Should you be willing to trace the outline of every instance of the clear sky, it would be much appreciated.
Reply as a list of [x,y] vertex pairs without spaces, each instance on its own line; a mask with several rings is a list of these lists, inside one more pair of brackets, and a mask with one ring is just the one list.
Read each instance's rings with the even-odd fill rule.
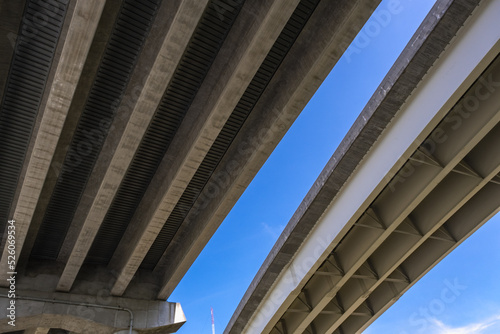
[[[169,299],[181,303],[188,321],[177,333],[182,334],[211,333],[210,307],[214,308],[216,334],[222,333],[246,290],[283,229],[346,133],[393,63],[436,0],[384,0],[348,51],[335,67],[239,200]],[[500,333],[500,288],[500,216],[488,223],[420,281],[365,332],[372,334],[384,333],[477,334]],[[419,312],[420,308],[428,306],[440,293],[445,283],[456,279],[466,287],[453,304],[447,304],[444,311],[424,317]],[[473,331],[471,326],[490,324],[489,328]]]

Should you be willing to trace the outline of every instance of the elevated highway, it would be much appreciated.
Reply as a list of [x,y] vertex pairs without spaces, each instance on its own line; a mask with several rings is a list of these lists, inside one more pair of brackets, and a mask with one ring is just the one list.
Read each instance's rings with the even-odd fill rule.
[[[14,274],[17,300],[16,327],[10,327],[8,318],[0,319],[0,332],[24,331],[28,333],[112,333],[122,331],[174,333],[185,320],[179,304],[165,302],[244,190],[376,7],[379,0],[252,0],[1,0],[0,5],[1,36],[0,41],[0,206],[1,258],[0,263],[1,309],[8,307],[9,278]],[[15,260],[11,263],[8,235],[12,225],[15,229]]]
[[226,329],[225,334],[256,333],[288,334],[311,333],[360,333],[437,263],[500,210],[500,22],[500,1],[455,1],[439,0],[433,8],[377,90],[293,216],[251,284]]

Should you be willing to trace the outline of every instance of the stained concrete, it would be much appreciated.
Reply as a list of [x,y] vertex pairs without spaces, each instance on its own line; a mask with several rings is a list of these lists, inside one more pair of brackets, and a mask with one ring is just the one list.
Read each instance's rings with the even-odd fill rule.
[[[105,2],[96,0],[89,2],[80,3],[75,7],[72,19],[61,55],[61,59],[57,67],[53,84],[50,88],[50,96],[43,112],[40,126],[36,134],[36,139],[23,181],[22,186],[13,216],[16,221],[16,241],[19,257],[44,183],[49,170],[51,161],[78,81],[101,13]],[[4,249],[0,263],[1,268],[7,268],[7,248]],[[4,271],[0,276],[2,281],[1,285],[5,285],[5,280],[7,275]]]
[[[272,3],[259,3],[247,2],[244,6],[207,76],[207,80],[216,80],[211,84],[206,84],[200,89],[176,135],[168,149],[151,183],[150,187],[144,196],[110,263],[110,268],[120,273],[113,290],[114,295],[122,295],[129,283],[191,179],[242,95],[245,89],[292,13],[298,1],[285,1],[279,0]],[[254,7],[248,10],[245,6]],[[250,20],[244,25],[245,20]]]

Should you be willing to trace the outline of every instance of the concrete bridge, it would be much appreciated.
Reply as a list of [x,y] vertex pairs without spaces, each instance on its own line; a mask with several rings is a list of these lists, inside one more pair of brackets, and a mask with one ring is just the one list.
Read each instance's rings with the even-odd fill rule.
[[[456,1],[438,0],[433,8],[377,90],[295,213],[251,284],[226,329],[225,334],[256,333],[288,334],[309,333],[360,333],[367,327],[437,263],[500,210],[500,12],[500,2],[495,0],[475,1]],[[457,288],[452,281],[441,299],[451,301]]]
[[1,309],[8,312],[0,321],[1,333],[172,333],[186,321],[179,304],[165,302],[207,242],[380,1],[374,0],[162,0],[0,0],[0,224],[2,256],[0,261]]

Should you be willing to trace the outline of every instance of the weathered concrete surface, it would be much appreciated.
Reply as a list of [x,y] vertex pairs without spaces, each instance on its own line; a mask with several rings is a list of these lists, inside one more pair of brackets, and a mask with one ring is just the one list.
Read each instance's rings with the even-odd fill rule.
[[[129,328],[131,311],[133,318],[133,328],[138,333],[174,333],[187,321],[179,304],[156,300],[143,300],[131,299],[100,294],[94,296],[62,293],[58,293],[26,290],[16,287],[15,311],[16,317],[15,330],[42,328],[59,328],[79,333],[114,333]],[[8,289],[1,289],[0,307],[5,310],[10,304],[10,300],[6,297]],[[7,323],[11,320],[7,318],[0,321],[0,332],[12,330],[12,326]],[[47,277],[38,277],[39,280]],[[25,283],[19,285],[25,287]]]
[[[33,133],[38,133],[43,115],[41,111],[45,109],[50,94],[50,90],[46,89],[43,94],[41,105],[37,114],[33,130]],[[30,156],[32,155],[33,149],[36,141],[36,137],[32,136],[29,142],[24,162],[19,177],[21,180],[25,178],[28,166]],[[9,214],[9,217],[13,217],[23,184],[19,182],[15,191]],[[8,33],[8,39],[11,44],[6,48],[4,52],[8,52],[9,48],[15,47],[16,39],[23,37],[18,35],[18,31]],[[63,43],[58,43],[53,59],[53,63],[59,62],[62,53]],[[70,22],[71,14],[68,14],[68,20],[65,20],[61,33],[60,38],[65,38],[69,28]],[[53,84],[57,67],[52,66],[47,78],[47,84],[49,85]],[[67,13],[73,13],[75,2],[68,4]],[[27,241],[29,250],[25,253],[21,252],[21,258],[24,254],[28,256],[31,249],[31,240]],[[30,21],[25,21],[21,27],[21,30],[31,26]],[[0,244],[0,248],[3,248],[5,244],[6,234],[4,234]],[[30,223],[30,230],[32,227],[33,220],[36,220],[37,216],[35,211],[32,219],[32,223]],[[5,88],[3,86],[0,94],[4,92]],[[43,199],[44,197],[42,192],[39,198]],[[23,6],[27,4],[22,0]],[[8,77],[7,73],[4,80]],[[49,178],[50,173],[46,176]],[[27,239],[30,232],[28,231]],[[61,8],[57,8],[57,12]],[[15,14],[13,10],[11,14]]]
[[[32,260],[27,268],[22,273],[18,273],[18,278],[16,282],[20,289],[34,290],[48,292],[55,292],[61,275],[65,267],[64,263],[48,261],[36,261]],[[71,292],[78,295],[89,295],[93,296],[100,295],[111,296],[110,292],[117,277],[117,273],[110,271],[104,265],[96,265],[84,264],[81,269],[72,287]],[[139,270],[136,274],[134,279],[131,283],[122,297],[131,299],[146,300],[155,300],[159,289],[159,276],[149,271]]]
[[[160,50],[146,79],[139,97],[128,120],[121,137],[101,153],[102,158],[96,166],[84,196],[93,200],[90,208],[77,210],[76,220],[84,220],[79,234],[58,285],[57,290],[62,291],[69,291],[91,246],[93,241],[132,160],[168,85],[194,30],[204,11],[208,0],[195,0],[191,1],[182,1],[172,24],[167,31]],[[136,70],[143,71],[143,67],[139,66]],[[168,1],[164,6],[170,8]],[[81,223],[72,225],[78,227]],[[87,203],[80,203],[81,207]],[[117,128],[113,132],[117,134]]]
[[406,47],[360,115],[295,213],[252,282],[225,330],[224,333],[241,333],[244,328],[283,269],[289,262],[315,224],[370,148],[431,66],[465,21],[478,2],[442,1],[428,16]]
[[25,329],[23,334],[48,334],[50,328],[39,327],[35,327],[33,328]]
[[[54,80],[50,90],[50,95],[46,104],[38,131],[35,135],[36,139],[23,181],[23,185],[12,217],[16,220],[16,242],[19,256],[25,239],[46,177],[49,170],[51,161],[77,84],[95,31],[104,5],[104,1],[92,0],[94,1],[78,2],[72,14],[71,21],[62,51],[61,58],[56,70]],[[0,267],[7,268],[7,250],[5,247],[0,263]],[[7,277],[5,271],[0,276],[3,286]]]
[[[82,75],[79,80],[63,127],[61,133],[58,144],[54,153],[50,168],[41,192],[30,226],[19,261],[18,261],[23,268],[28,265],[28,259],[34,244],[48,206],[57,181],[62,169],[63,163],[69,148],[79,120],[83,111],[103,55],[107,44],[107,41],[113,29],[115,20],[120,8],[121,0],[108,0],[104,6],[102,15],[98,25],[82,71],[86,75]],[[70,20],[65,20],[65,31],[70,24]],[[58,62],[58,51],[54,63]],[[67,257],[59,260],[62,261],[67,261]],[[63,43],[60,43],[59,48],[62,49]],[[55,72],[54,66],[51,72]],[[42,105],[46,104],[46,98]],[[70,3],[74,5],[75,1]],[[18,193],[21,187],[19,186]]]
[[217,189],[217,196],[201,196],[166,251],[155,270],[164,276],[162,289],[158,298],[166,299],[184,275],[220,224],[302,110],[376,7],[380,1],[343,1],[339,2],[321,2],[273,78],[228,151],[205,189]]
[[148,190],[142,200],[110,263],[110,268],[120,273],[112,291],[113,295],[122,295],[177,202],[228,118],[260,65],[299,1],[279,1],[260,3],[246,2],[206,78],[204,87],[200,89],[193,103],[157,171]]
[[[107,136],[101,152],[94,168],[94,172],[83,194],[73,220],[63,244],[58,257],[58,261],[67,262],[70,256],[74,246],[80,234],[85,219],[105,172],[104,168],[108,166],[113,156],[113,152],[125,129],[136,104],[136,100],[146,80],[165,38],[171,24],[177,12],[181,0],[162,2],[162,6],[158,10],[157,16],[161,16],[163,20],[158,20],[154,22],[137,63],[137,69],[133,72],[121,103],[111,125],[112,131],[109,132]],[[116,14],[118,14],[118,10],[122,0],[116,0],[118,8]],[[95,78],[91,78],[90,83],[91,84]],[[109,37],[110,32],[105,40]]]

